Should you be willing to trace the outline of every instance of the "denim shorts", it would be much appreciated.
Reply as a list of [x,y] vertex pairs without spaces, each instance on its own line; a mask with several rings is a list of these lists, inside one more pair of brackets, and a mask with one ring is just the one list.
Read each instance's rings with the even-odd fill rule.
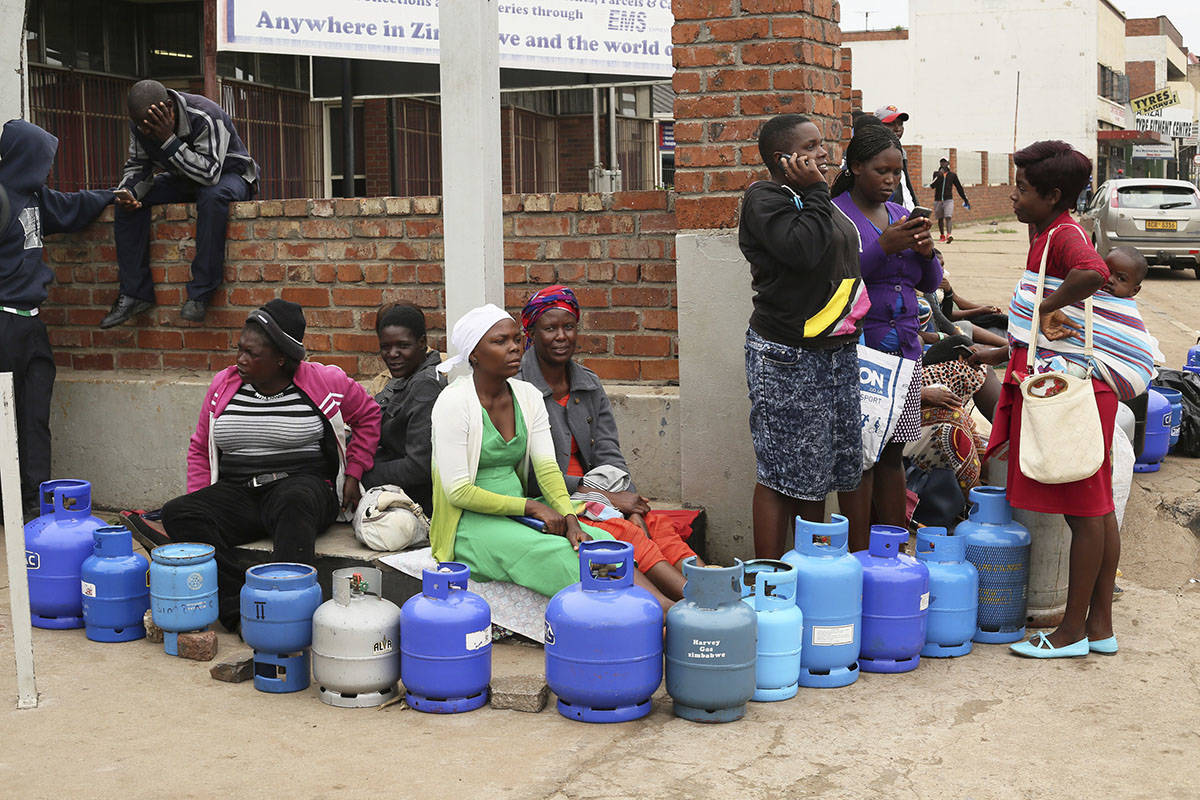
[[756,455],[758,483],[795,499],[821,501],[831,491],[849,491],[858,487],[862,466],[861,413],[857,347],[853,342],[834,349],[808,349],[792,347],[769,341],[748,329],[745,344],[747,381],[751,406],[750,427]]

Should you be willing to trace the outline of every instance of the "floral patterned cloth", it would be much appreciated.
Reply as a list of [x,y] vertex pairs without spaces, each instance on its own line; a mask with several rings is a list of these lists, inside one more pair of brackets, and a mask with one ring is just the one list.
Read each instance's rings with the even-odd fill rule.
[[[964,496],[968,496],[970,489],[981,484],[982,460],[988,441],[979,434],[969,412],[964,408],[955,409],[926,406],[921,409],[921,434],[919,439],[905,446],[905,454],[915,466],[927,472],[940,467],[953,470]],[[983,386],[986,375],[982,368],[971,367],[963,360],[922,366],[922,386],[943,386],[965,401]]]

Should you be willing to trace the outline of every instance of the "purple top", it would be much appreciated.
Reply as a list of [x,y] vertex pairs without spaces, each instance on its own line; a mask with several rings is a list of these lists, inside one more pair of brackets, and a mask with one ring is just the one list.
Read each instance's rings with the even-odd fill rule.
[[[910,248],[888,256],[878,244],[880,232],[855,204],[848,190],[832,200],[858,228],[861,241],[861,274],[868,291],[871,307],[864,319],[863,330],[866,344],[871,347],[899,354],[908,359],[919,360],[922,352],[917,315],[917,293],[931,292],[938,288],[942,279],[942,267],[938,258],[926,259]],[[889,220],[895,220],[910,213],[901,206],[887,201]]]

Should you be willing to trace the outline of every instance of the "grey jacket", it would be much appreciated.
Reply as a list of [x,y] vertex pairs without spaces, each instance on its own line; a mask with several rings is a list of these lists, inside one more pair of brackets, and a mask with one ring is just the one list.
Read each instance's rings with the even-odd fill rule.
[[[565,475],[570,459],[572,436],[577,443],[585,472],[597,466],[610,465],[629,471],[619,445],[617,429],[608,397],[597,375],[589,369],[574,361],[568,367],[570,387],[567,408],[563,408],[553,397],[553,393],[542,373],[533,347],[524,353],[517,377],[532,384],[542,392],[549,417],[556,458],[569,492],[577,491],[581,478]],[[631,484],[630,491],[636,491],[636,487]]]
[[398,485],[429,514],[432,506],[431,439],[431,416],[433,405],[446,382],[435,370],[441,360],[439,352],[430,351],[418,370],[406,379],[392,379],[375,398],[383,409],[379,445],[373,468],[364,475],[361,482],[364,489],[385,484]]

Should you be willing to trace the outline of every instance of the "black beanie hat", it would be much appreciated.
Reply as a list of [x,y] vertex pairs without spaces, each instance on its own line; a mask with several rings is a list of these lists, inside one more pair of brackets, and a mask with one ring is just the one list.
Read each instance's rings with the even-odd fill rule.
[[262,326],[271,340],[282,354],[298,361],[304,360],[306,353],[303,342],[306,325],[302,307],[296,303],[277,298],[270,301],[249,315],[246,322],[254,322]]

